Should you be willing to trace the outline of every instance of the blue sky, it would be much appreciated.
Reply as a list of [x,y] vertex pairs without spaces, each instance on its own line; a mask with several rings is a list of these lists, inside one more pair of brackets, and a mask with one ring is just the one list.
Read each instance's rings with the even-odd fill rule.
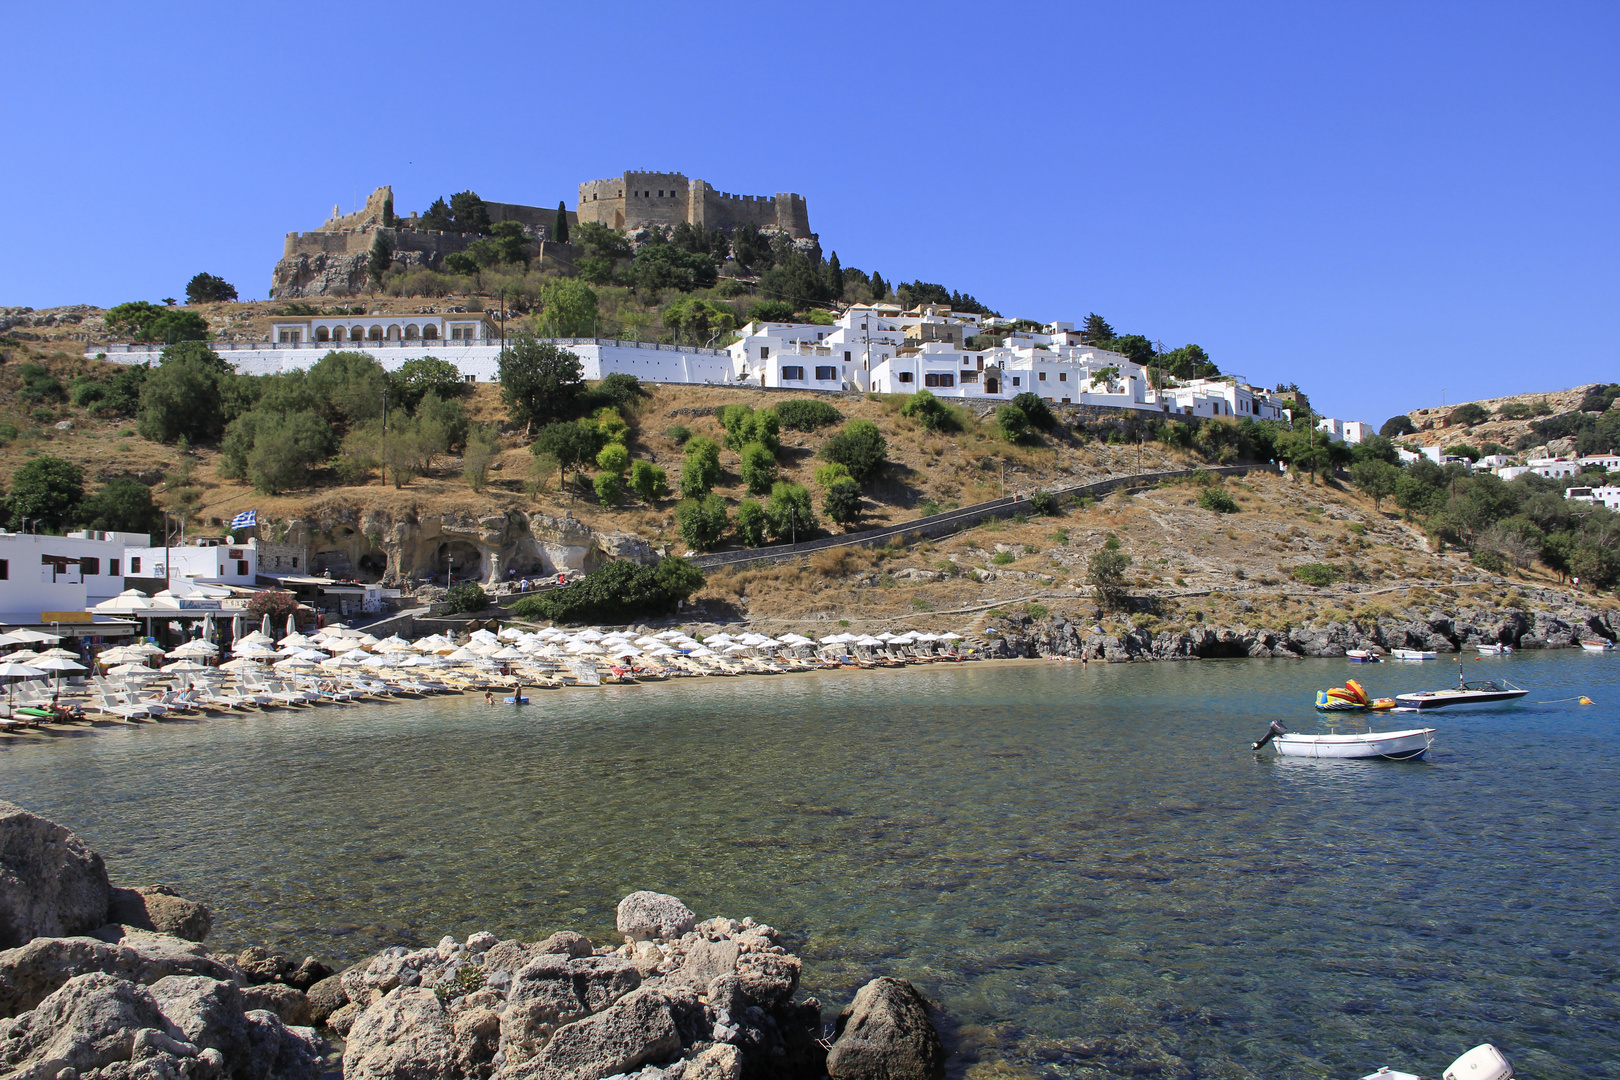
[[1620,4],[1272,4],[481,4],[6,4],[7,56],[0,83],[11,138],[0,190],[10,211],[0,266],[0,304],[37,306],[175,296],[199,269],[226,276],[246,298],[263,298],[286,231],[317,227],[335,202],[348,211],[376,185],[392,183],[402,213],[467,187],[492,200],[573,206],[578,182],[637,168],[679,171],[735,193],[802,192],[825,249],[886,279],[940,281],[1010,315],[1079,321],[1095,310],[1121,331],[1205,347],[1222,368],[1266,384],[1296,380],[1327,414],[1376,422],[1412,407],[1620,378]]

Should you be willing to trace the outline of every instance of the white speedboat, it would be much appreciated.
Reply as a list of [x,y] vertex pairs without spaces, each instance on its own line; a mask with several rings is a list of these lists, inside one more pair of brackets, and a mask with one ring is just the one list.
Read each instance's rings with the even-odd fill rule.
[[1265,736],[1252,747],[1257,751],[1270,744],[1280,756],[1317,758],[1410,760],[1422,757],[1433,743],[1436,729],[1426,728],[1387,732],[1370,732],[1354,734],[1301,734],[1288,732],[1280,722],[1273,722]]
[[1599,653],[1611,652],[1615,650],[1615,643],[1603,640],[1598,641],[1583,641],[1579,643],[1584,651]]
[[1454,688],[1397,695],[1395,699],[1396,709],[1425,710],[1460,705],[1477,705],[1516,700],[1525,696],[1529,692],[1503,679],[1463,682]]
[[1367,663],[1375,663],[1380,662],[1380,657],[1368,650],[1362,649],[1351,649],[1346,652],[1346,658],[1352,662]]
[[1482,643],[1475,646],[1481,655],[1504,655],[1511,654],[1513,650],[1512,646],[1504,644],[1494,643]]
[[1399,648],[1391,650],[1391,655],[1395,658],[1400,660],[1417,661],[1437,659],[1437,651]]

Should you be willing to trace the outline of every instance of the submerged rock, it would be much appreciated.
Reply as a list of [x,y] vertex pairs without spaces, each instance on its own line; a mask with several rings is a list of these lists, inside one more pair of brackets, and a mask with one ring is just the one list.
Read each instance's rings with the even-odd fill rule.
[[128,928],[142,929],[200,942],[204,940],[212,927],[212,914],[205,905],[181,897],[162,884],[144,888],[128,889],[115,887],[111,888],[106,922],[121,924]]

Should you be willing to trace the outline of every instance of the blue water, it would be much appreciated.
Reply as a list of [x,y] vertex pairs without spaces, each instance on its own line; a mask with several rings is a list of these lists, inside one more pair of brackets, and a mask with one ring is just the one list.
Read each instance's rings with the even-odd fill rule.
[[[116,881],[163,881],[215,907],[218,945],[261,941],[343,962],[385,945],[483,929],[534,939],[565,926],[611,941],[614,902],[636,888],[675,892],[702,914],[751,915],[788,930],[807,962],[805,985],[832,1012],[874,973],[904,974],[945,1006],[956,1075],[1189,1078],[1358,1077],[1385,1063],[1429,1076],[1476,1042],[1496,1042],[1528,1078],[1620,1078],[1615,921],[1620,858],[1620,658],[1564,651],[1470,661],[1470,676],[1504,673],[1533,692],[1522,704],[1388,717],[1387,726],[1438,726],[1439,740],[1427,763],[1316,762],[1257,756],[1248,747],[1274,717],[1309,730],[1313,691],[1356,676],[1376,695],[1447,685],[1455,663],[1351,665],[1341,661],[1240,661],[1118,666],[1013,662],[539,692],[532,707],[485,706],[479,697],[184,722],[9,740],[0,745],[0,795],[67,823],[106,856]],[[1598,704],[1541,703],[1585,693]]]

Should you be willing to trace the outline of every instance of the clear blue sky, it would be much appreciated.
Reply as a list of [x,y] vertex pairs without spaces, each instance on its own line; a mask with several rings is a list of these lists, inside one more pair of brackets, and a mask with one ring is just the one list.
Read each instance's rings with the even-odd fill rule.
[[637,168],[679,171],[737,193],[802,192],[826,251],[893,281],[920,278],[970,293],[1007,315],[1079,321],[1095,310],[1122,332],[1203,345],[1222,368],[1267,384],[1296,380],[1328,415],[1375,421],[1421,405],[1620,378],[1620,5],[1608,3],[885,4],[853,4],[6,4],[7,56],[0,78],[9,138],[0,192],[10,210],[0,266],[0,304],[38,306],[176,296],[199,269],[223,275],[247,298],[264,298],[285,231],[318,227],[335,202],[348,211],[376,185],[392,183],[402,213],[467,187],[492,200],[573,206],[578,182]]

